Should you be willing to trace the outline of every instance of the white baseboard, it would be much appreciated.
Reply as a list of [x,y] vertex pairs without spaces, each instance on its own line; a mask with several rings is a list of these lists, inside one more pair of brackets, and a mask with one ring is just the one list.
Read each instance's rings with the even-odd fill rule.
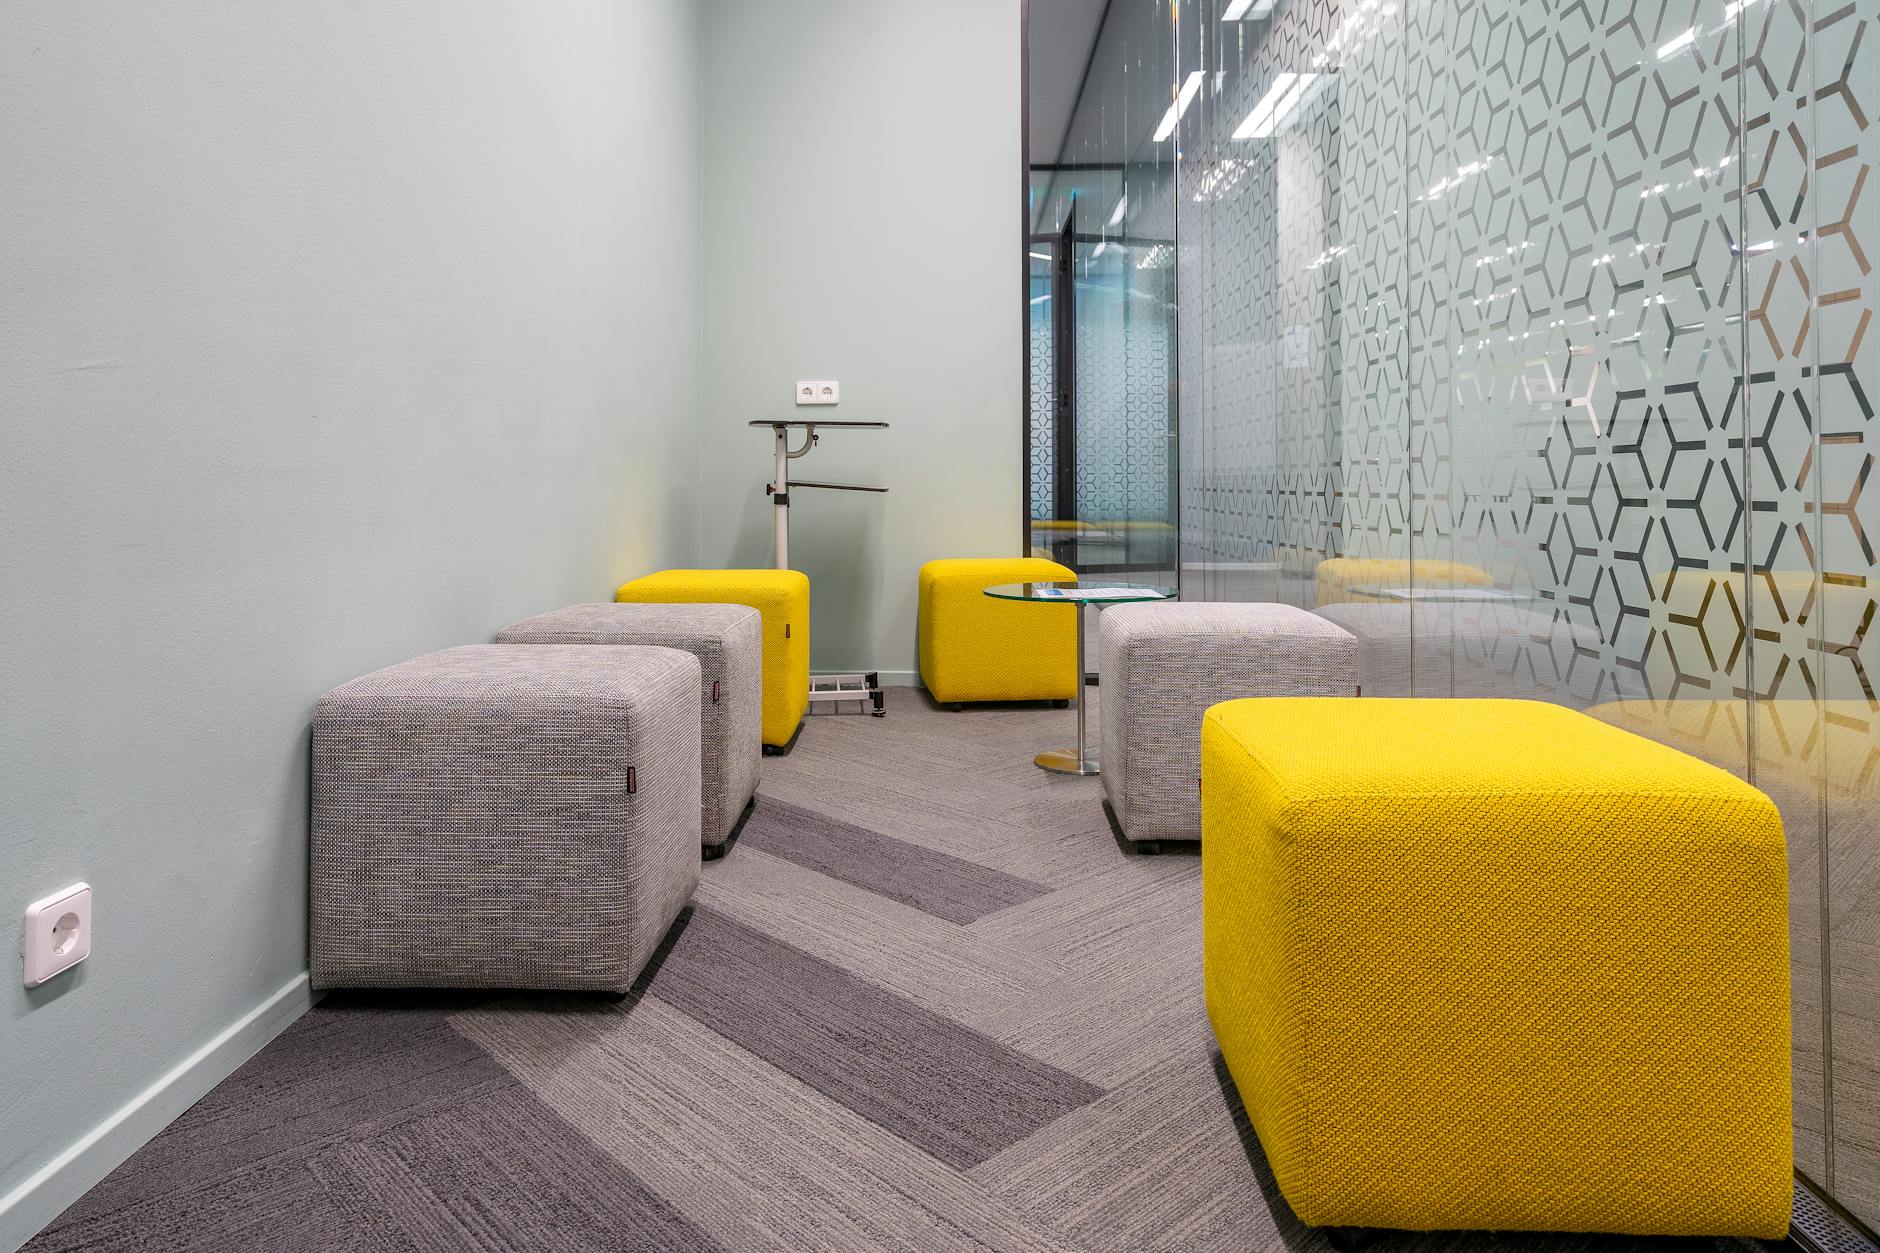
[[311,1007],[316,999],[305,971],[214,1037],[0,1199],[0,1250],[12,1253]]

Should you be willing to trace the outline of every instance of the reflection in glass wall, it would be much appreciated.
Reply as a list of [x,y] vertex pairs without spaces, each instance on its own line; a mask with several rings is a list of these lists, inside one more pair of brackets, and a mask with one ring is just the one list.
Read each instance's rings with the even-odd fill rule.
[[[1880,1223],[1880,585],[1874,262],[1878,0],[1831,7],[1776,0],[1683,0],[1607,9],[1521,0],[1207,0],[1185,5],[1115,0],[1087,93],[1115,112],[1192,95],[1163,140],[1130,151],[1157,234],[1173,240],[1179,432],[1180,583],[1186,599],[1278,600],[1318,610],[1360,636],[1366,694],[1503,695],[1560,701],[1684,749],[1753,780],[1778,801],[1791,842],[1797,1164],[1870,1224]],[[1091,181],[1089,196],[1039,195],[1047,231],[1071,213],[1096,232],[1118,188]],[[1123,355],[1112,376],[1137,348],[1116,334],[1088,350]]]
[[[1172,3],[1112,4],[1055,151],[1033,154],[1031,251],[1063,261],[1049,295],[1052,331],[1043,334],[1046,319],[1034,313],[1031,345],[1034,398],[1028,473],[1032,548],[1086,574],[1170,585],[1175,581],[1177,518],[1176,297],[1173,237],[1174,117],[1194,104],[1199,88],[1168,87],[1174,61]],[[1057,393],[1045,398],[1040,383],[1048,373]]]

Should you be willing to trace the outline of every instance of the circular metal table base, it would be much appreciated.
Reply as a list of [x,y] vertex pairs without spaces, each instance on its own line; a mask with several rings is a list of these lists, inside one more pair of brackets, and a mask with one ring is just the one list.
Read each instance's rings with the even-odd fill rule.
[[1045,770],[1057,773],[1084,776],[1094,776],[1100,773],[1097,751],[1091,749],[1081,762],[1075,749],[1060,749],[1038,754],[1034,759],[1034,764]]

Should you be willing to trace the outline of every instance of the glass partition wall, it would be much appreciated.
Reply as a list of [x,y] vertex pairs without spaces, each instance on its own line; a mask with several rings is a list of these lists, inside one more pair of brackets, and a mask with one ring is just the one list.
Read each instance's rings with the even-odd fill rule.
[[[1366,695],[1507,695],[1565,702],[1713,761],[1766,789],[1782,809],[1790,845],[1797,1164],[1868,1225],[1880,1224],[1880,498],[1876,305],[1879,1],[1693,0],[1611,6],[1444,0],[1111,0],[1071,131],[1063,170],[1033,173],[1034,230],[1074,235],[1077,300],[1091,303],[1073,363],[1089,417],[1100,404],[1130,415],[1075,440],[1127,451],[1078,464],[1076,506],[1040,508],[1035,409],[1033,522],[1135,520],[1165,506],[1119,466],[1147,464],[1151,408],[1167,395],[1175,497],[1156,518],[1176,524],[1182,596],[1356,608],[1384,648],[1367,648]],[[1143,333],[1153,311],[1169,338]]]
[[1159,0],[1139,5],[1113,4],[1094,46],[1082,91],[1057,151],[1032,156],[1029,254],[1033,282],[1029,344],[1032,395],[1028,455],[1028,542],[1033,552],[1055,558],[1085,576],[1174,585],[1179,511],[1175,369],[1177,304],[1174,281],[1174,155],[1162,125],[1169,101],[1156,99],[1153,84],[1167,80],[1174,62],[1172,3]]

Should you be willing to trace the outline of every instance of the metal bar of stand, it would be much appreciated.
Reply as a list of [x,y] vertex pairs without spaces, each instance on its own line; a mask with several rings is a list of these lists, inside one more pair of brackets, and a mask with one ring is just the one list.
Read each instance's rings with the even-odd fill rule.
[[[774,440],[774,480],[765,490],[772,496],[775,539],[775,569],[789,570],[789,522],[790,494],[792,487],[863,492],[875,494],[888,492],[886,487],[803,481],[791,484],[788,462],[808,454],[818,443],[817,426],[854,429],[887,429],[886,422],[858,422],[805,420],[771,421],[753,420],[751,426],[771,426]],[[877,672],[811,676],[808,698],[811,705],[856,701],[866,705],[871,716],[885,717],[885,694],[881,689]],[[802,447],[792,450],[789,446],[789,429],[800,428],[804,433]]]

